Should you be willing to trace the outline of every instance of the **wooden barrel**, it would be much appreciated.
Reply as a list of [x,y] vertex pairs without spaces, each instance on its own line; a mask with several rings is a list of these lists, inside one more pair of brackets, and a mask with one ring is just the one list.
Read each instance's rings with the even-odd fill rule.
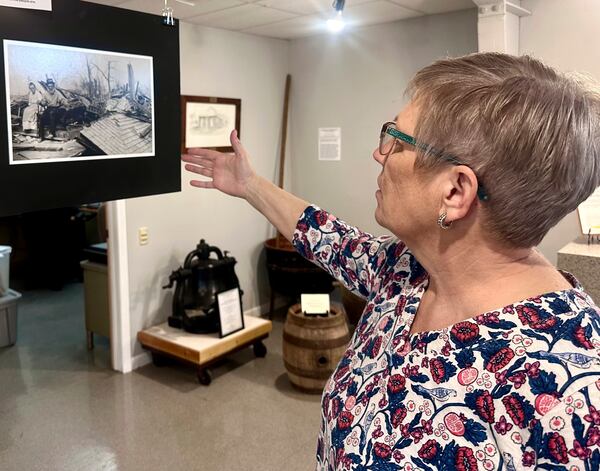
[[302,313],[300,303],[289,308],[283,332],[283,354],[284,364],[292,385],[303,392],[312,393],[321,393],[326,383],[345,352],[350,336],[345,314],[341,305],[332,304],[330,313],[327,317],[313,316],[307,316]]
[[301,256],[284,237],[268,239],[265,244],[267,267],[270,286],[272,290],[285,295],[297,297],[302,293],[330,293],[333,289],[333,278],[324,270]]

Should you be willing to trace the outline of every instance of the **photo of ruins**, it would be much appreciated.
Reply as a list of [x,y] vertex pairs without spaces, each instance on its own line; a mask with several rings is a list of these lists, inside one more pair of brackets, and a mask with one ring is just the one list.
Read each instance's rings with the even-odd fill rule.
[[4,40],[4,64],[5,70],[10,164],[22,164],[60,162],[153,156],[155,152],[153,77],[153,57],[20,41]]

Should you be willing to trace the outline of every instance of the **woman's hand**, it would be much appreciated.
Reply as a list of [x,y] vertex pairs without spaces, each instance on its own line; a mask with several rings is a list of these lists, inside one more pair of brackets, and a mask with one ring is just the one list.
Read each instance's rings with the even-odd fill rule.
[[267,218],[287,239],[291,240],[298,220],[304,209],[308,206],[307,202],[278,187],[270,181],[256,175],[249,162],[247,154],[237,136],[237,132],[233,131],[229,137],[234,150],[234,154],[226,154],[216,151],[199,148],[190,149],[188,154],[182,155],[182,160],[186,162],[185,170],[205,176],[212,180],[192,180],[190,185],[201,188],[215,188],[229,195],[243,198]]
[[189,149],[189,153],[182,156],[182,160],[186,162],[185,169],[190,172],[203,175],[213,180],[191,180],[190,185],[201,188],[215,188],[229,195],[247,199],[249,183],[256,175],[250,164],[246,151],[237,137],[237,131],[233,130],[230,136],[230,141],[234,150],[234,154],[228,154],[201,148],[195,148]]

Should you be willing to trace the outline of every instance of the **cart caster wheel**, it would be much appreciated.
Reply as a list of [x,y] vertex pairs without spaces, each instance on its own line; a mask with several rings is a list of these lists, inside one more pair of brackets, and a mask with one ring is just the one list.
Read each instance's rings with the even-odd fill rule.
[[154,353],[152,353],[152,362],[154,366],[159,367],[163,367],[168,365],[168,358],[163,355]]
[[211,375],[209,371],[205,369],[199,369],[197,373],[198,380],[200,384],[207,386],[211,384],[212,380],[212,379]]
[[256,357],[261,358],[265,357],[267,352],[267,349],[265,345],[260,341],[253,344],[254,353]]

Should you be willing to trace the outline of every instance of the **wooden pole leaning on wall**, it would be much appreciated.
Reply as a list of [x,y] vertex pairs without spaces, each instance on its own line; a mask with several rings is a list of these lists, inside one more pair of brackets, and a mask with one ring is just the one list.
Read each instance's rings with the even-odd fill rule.
[[[282,121],[282,136],[280,152],[279,177],[278,184],[280,188],[284,189],[284,180],[285,158],[287,139],[288,118],[291,81],[291,75],[287,74],[285,86],[284,103]],[[278,230],[276,240],[276,247],[287,246],[290,244]]]

